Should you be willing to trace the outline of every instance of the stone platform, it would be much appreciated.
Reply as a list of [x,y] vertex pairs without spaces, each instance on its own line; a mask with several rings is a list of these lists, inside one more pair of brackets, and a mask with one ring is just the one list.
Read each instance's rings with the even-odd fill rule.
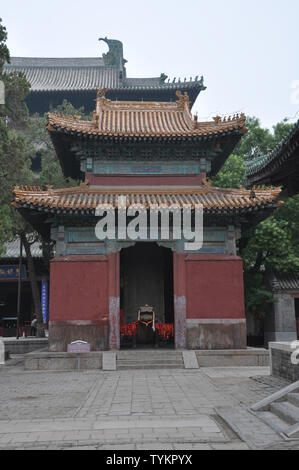
[[25,370],[54,370],[58,371],[79,370],[88,370],[101,369],[105,370],[170,369],[193,369],[203,367],[238,367],[247,366],[264,367],[269,365],[269,354],[268,350],[251,348],[246,350],[219,350],[203,351],[157,350],[153,349],[145,350],[126,350],[114,352],[110,352],[100,351],[80,354],[63,352],[57,353],[41,351],[33,352],[25,355]]
[[198,362],[200,367],[236,367],[243,366],[269,366],[269,351],[265,349],[261,348],[246,348],[248,349],[230,350],[197,350],[196,353]]
[[5,351],[7,351],[11,354],[25,354],[29,353],[33,351],[40,350],[48,347],[48,338],[39,338],[33,337],[21,338],[17,339],[13,337],[0,337],[0,340],[4,342],[5,347]]

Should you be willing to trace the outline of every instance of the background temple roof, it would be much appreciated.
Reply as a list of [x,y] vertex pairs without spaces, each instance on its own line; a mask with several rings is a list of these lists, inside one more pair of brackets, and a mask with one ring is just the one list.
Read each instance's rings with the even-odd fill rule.
[[[120,41],[103,38],[99,39],[107,43],[109,51],[101,57],[85,58],[47,58],[11,57],[11,64],[5,64],[4,69],[7,73],[14,72],[23,72],[31,86],[30,93],[27,102],[30,112],[44,113],[61,104],[62,99],[67,99],[76,107],[84,106],[87,113],[93,109],[92,98],[92,92],[96,92],[99,87],[108,88],[107,96],[111,99],[132,99],[150,101],[170,101],[175,99],[175,90],[189,91],[191,103],[193,105],[199,93],[206,88],[203,83],[203,78],[198,77],[181,80],[170,80],[165,74],[161,73],[160,77],[132,78],[127,77],[125,65],[126,61],[123,56],[123,46]],[[88,96],[87,92],[91,92]]]
[[299,291],[299,276],[293,273],[285,273],[273,272],[269,277],[269,282],[272,289],[274,291],[294,290]]
[[[20,243],[19,239],[16,239],[10,242],[6,242],[4,245],[6,250],[4,254],[1,257],[1,259],[15,258],[19,258],[20,250]],[[36,242],[31,245],[31,252],[32,256],[36,258],[38,257],[42,257],[42,251],[40,242]],[[23,256],[25,259],[26,255],[23,248]]]
[[286,137],[277,145],[271,153],[253,159],[246,162],[246,174],[249,184],[280,184],[287,188],[290,196],[297,193],[299,189],[298,183],[299,179],[299,120],[297,122]]

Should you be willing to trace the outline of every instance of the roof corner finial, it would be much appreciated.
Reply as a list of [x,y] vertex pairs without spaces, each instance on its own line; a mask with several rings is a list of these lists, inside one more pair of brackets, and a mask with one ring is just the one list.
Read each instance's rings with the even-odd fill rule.
[[98,89],[97,94],[97,98],[101,98],[105,97],[105,93],[107,92],[107,88],[102,88],[101,85]]
[[165,82],[168,77],[166,74],[162,73],[160,75],[160,82],[161,84],[165,83]]

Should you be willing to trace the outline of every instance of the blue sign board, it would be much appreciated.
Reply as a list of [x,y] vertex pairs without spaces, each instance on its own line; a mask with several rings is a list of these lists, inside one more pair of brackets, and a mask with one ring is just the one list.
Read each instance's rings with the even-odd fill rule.
[[[19,277],[19,266],[17,265],[0,265],[0,279],[18,279]],[[26,278],[26,270],[25,265],[21,265],[21,278]]]
[[44,325],[45,324],[48,322],[48,282],[46,281],[42,281],[41,290],[41,306],[43,318]]

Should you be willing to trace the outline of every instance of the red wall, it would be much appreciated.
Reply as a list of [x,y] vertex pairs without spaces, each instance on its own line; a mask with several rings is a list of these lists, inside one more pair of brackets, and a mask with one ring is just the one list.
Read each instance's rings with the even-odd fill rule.
[[160,175],[162,176],[154,175],[149,176],[143,175],[136,176],[128,175],[95,175],[86,173],[86,179],[91,185],[118,186],[143,185],[155,186],[156,185],[201,185],[205,174],[191,175]]
[[220,255],[190,255],[185,257],[186,269],[187,314],[187,318],[216,319],[225,319],[245,318],[244,305],[243,274],[243,266],[242,261],[238,256]]
[[83,256],[70,256],[55,258],[51,263],[50,286],[50,321],[54,322],[77,321],[95,321],[104,320],[108,321],[108,262],[106,256]]

